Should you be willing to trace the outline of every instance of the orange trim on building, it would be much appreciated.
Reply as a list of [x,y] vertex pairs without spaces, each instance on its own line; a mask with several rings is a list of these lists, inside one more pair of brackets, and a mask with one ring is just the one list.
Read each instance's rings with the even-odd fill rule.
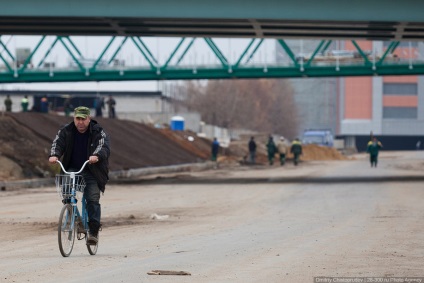
[[344,113],[345,119],[372,119],[372,77],[357,77],[355,78],[345,78],[345,96],[344,107],[345,111]]
[[391,96],[393,95],[387,96],[388,95],[384,96],[383,97],[383,106],[386,107],[417,107],[418,103],[418,97],[416,96]]
[[417,83],[418,81],[418,76],[384,76],[383,78],[383,82],[388,83]]
[[[373,49],[373,42],[371,41],[355,41],[360,47],[363,51],[369,51]],[[346,41],[345,44],[345,49],[348,50],[357,50],[356,48],[351,41]]]

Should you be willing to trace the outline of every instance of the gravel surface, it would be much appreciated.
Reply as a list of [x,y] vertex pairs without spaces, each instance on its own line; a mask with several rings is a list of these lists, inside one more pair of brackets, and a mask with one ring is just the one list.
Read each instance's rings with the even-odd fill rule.
[[[422,256],[424,252],[423,236],[424,194],[421,181],[424,152],[382,152],[378,168],[370,168],[366,155],[357,155],[354,160],[305,162],[296,167],[290,164],[283,167],[246,167],[168,176],[145,183],[126,185],[110,185],[101,200],[104,228],[101,233],[98,254],[94,256],[89,255],[82,241],[76,241],[72,255],[64,259],[59,252],[57,242],[57,221],[61,205],[54,188],[22,190],[0,192],[0,222],[3,230],[0,236],[0,282],[248,282],[314,282],[312,277],[321,276],[389,277],[398,276],[405,277],[424,276]],[[186,271],[192,275],[147,275],[151,270]],[[209,180],[205,183],[190,184],[183,182],[192,178]],[[402,177],[404,181],[384,181],[394,176]],[[305,182],[309,176],[324,182]],[[282,182],[287,177],[296,177],[288,182]],[[338,178],[337,183],[324,181]],[[372,177],[379,177],[374,183]]]

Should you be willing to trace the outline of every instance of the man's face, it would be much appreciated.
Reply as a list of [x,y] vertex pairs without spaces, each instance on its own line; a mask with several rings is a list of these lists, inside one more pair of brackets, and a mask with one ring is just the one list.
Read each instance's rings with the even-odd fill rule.
[[80,133],[83,133],[87,131],[90,122],[90,117],[84,118],[86,119],[79,117],[74,117],[74,122],[77,129]]

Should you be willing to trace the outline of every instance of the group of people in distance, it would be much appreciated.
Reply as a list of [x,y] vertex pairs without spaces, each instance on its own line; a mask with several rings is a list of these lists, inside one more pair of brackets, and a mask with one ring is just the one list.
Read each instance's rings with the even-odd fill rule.
[[[6,112],[12,112],[12,106],[13,102],[9,95],[7,95],[4,101],[5,108]],[[26,112],[28,111],[29,101],[27,95],[26,95],[22,98],[21,103],[22,112]]]
[[111,118],[116,118],[116,113],[115,109],[116,105],[116,100],[111,96],[109,96],[108,100],[105,102],[103,97],[97,96],[94,102],[94,106],[96,114],[95,113],[96,117],[102,117],[103,115],[103,110],[105,107],[105,103],[108,107],[108,117]]
[[[273,136],[270,135],[266,144],[269,165],[273,165],[275,156],[278,153],[280,165],[284,165],[289,151],[293,154],[294,158],[293,157],[294,165],[298,165],[300,156],[302,153],[302,147],[301,143],[299,139],[295,139],[290,146],[289,144],[283,136],[280,137],[280,141],[276,144],[274,140]],[[257,147],[254,136],[252,136],[248,144],[249,154],[249,162],[252,164],[256,164],[256,153]]]
[[[278,152],[279,156],[279,160],[281,165],[285,164],[289,148],[294,157],[294,165],[298,165],[300,156],[302,153],[302,147],[301,143],[299,139],[295,139],[290,146],[284,137],[280,137],[280,141],[276,145],[272,136],[270,136],[266,145],[268,157],[269,164],[273,166],[275,156]],[[256,164],[256,157],[257,145],[253,135],[248,143],[249,156],[248,156],[250,164]],[[218,138],[214,138],[211,147],[211,161],[217,161],[217,157],[219,150],[220,145],[217,139]]]
[[[301,142],[298,138],[294,139],[290,146],[283,136],[280,137],[280,141],[276,143],[274,141],[274,137],[270,135],[266,144],[268,160],[269,165],[273,165],[276,154],[278,154],[280,165],[282,166],[285,164],[287,156],[289,152],[293,154],[293,162],[296,167],[299,163],[300,157],[302,154],[302,146]],[[382,143],[378,141],[376,137],[372,136],[370,141],[368,142],[366,152],[369,154],[370,158],[371,167],[377,167],[379,150],[383,147]],[[257,145],[254,137],[252,136],[248,143],[249,156],[248,157],[250,164],[256,164],[256,159]],[[211,160],[216,162],[220,145],[217,139],[218,138],[214,138],[212,143]]]
[[[280,137],[280,141],[276,143],[274,142],[274,138],[270,135],[267,142],[266,146],[269,165],[273,165],[274,161],[275,155],[278,154],[280,163],[280,165],[284,165],[289,151],[293,154],[293,162],[296,167],[299,163],[300,156],[302,153],[302,144],[298,138],[294,139],[290,146],[289,144],[283,136]],[[254,137],[251,137],[251,142],[254,141]],[[250,161],[254,164],[254,159]],[[250,155],[252,156],[252,152]],[[250,150],[250,145],[249,148]]]
[[[108,107],[108,118],[116,118],[116,110],[115,112],[116,104],[116,100],[111,96],[105,101],[103,97],[97,96],[94,101],[93,109],[94,107],[96,111],[95,117],[103,117],[103,110],[106,104]],[[33,106],[31,111],[35,111],[43,113],[48,113],[50,107],[48,98],[44,95],[40,100],[38,107]],[[74,106],[72,104],[72,97],[69,95],[65,97],[63,104],[63,110],[66,117],[70,116],[71,112],[74,110]],[[30,111],[29,106],[29,100],[27,94],[21,99],[21,104],[22,112],[26,112]],[[10,96],[11,95],[7,95],[4,101],[5,111],[8,112],[12,112],[12,108],[13,102]]]

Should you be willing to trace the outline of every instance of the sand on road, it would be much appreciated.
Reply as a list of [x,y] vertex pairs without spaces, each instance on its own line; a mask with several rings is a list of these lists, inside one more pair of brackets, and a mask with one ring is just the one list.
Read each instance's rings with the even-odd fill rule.
[[[100,244],[97,256],[89,256],[83,241],[76,241],[70,258],[63,258],[59,252],[57,242],[57,222],[61,204],[54,188],[46,188],[0,192],[0,221],[2,229],[0,236],[0,282],[246,282],[312,282],[316,276],[385,277],[423,277],[424,231],[423,181],[413,177],[421,177],[424,152],[382,153],[380,158],[379,168],[370,169],[366,155],[358,155],[354,160],[306,162],[297,167],[287,163],[285,167],[225,169],[195,173],[168,180],[135,184],[110,184],[101,200],[104,228],[100,235]],[[192,276],[166,275],[147,275],[152,270],[188,271]],[[317,179],[323,178],[324,182],[303,182],[303,178],[312,176]],[[384,177],[399,176],[399,181],[384,182]],[[151,219],[153,214],[165,216],[163,220]],[[288,182],[281,181],[292,176],[299,178]],[[379,182],[369,182],[373,176],[380,177]],[[325,182],[333,177],[340,179],[336,182]],[[207,182],[187,182],[193,178]],[[351,181],[352,177],[359,179],[356,183]]]

